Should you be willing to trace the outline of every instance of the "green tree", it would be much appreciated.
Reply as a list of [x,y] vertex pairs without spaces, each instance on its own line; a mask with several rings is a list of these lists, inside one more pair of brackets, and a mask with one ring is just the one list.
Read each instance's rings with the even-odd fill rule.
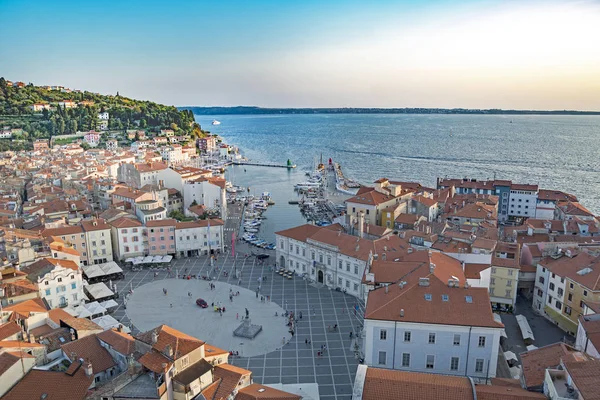
[[69,129],[68,129],[70,133],[76,133],[77,131],[78,126],[77,125],[77,121],[74,119],[70,119],[69,122]]

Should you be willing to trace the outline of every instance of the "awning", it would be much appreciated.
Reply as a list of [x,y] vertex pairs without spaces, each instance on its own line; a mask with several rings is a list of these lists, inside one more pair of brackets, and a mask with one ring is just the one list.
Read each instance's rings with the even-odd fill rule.
[[520,379],[521,375],[521,369],[519,366],[515,366],[509,368],[510,373],[513,379]]
[[525,316],[521,315],[517,315],[516,318],[524,340],[535,340],[533,332]]
[[113,261],[109,261],[111,262],[101,264],[97,264],[82,266],[83,273],[85,274],[88,279],[100,278],[106,276],[122,273],[124,271]]
[[88,297],[92,300],[99,300],[114,296],[114,292],[108,288],[106,284],[102,282],[85,286],[84,285],[84,290],[88,293]]
[[118,303],[115,300],[111,299],[100,303],[99,303],[101,306],[108,310],[118,307]]
[[504,352],[505,359],[508,361],[512,360],[517,361],[518,361],[518,359],[515,353],[511,351],[508,351]]
[[120,322],[110,315],[105,315],[100,317],[92,319],[92,321],[100,326],[105,330],[111,329],[113,328],[117,328],[121,325],[123,326],[123,331],[127,333],[130,333],[131,331],[127,326],[123,325]]

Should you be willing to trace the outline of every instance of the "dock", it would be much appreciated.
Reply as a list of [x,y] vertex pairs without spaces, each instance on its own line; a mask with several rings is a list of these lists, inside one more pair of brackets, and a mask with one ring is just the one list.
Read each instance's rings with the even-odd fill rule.
[[270,167],[283,168],[292,169],[297,167],[296,164],[276,164],[262,163],[258,163],[243,161],[234,161],[233,164],[236,165],[244,165],[253,166]]

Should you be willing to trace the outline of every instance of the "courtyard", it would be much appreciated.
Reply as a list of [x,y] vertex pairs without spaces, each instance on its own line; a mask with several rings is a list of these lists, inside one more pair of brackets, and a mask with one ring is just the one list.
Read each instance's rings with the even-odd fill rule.
[[[263,264],[255,257],[244,257],[251,252],[243,245],[236,245],[238,252],[235,258],[229,253],[220,255],[212,264],[208,256],[179,259],[174,262],[171,272],[150,270],[126,271],[125,279],[117,282],[119,307],[113,314],[115,318],[132,329],[133,335],[164,323],[223,349],[239,351],[241,357],[230,357],[229,363],[251,370],[255,382],[267,384],[280,383],[287,384],[318,383],[320,398],[325,400],[350,399],[352,395],[352,386],[358,364],[353,337],[362,330],[362,316],[354,314],[355,298],[296,277],[287,279],[273,272],[274,252],[269,252],[270,256]],[[240,322],[245,308],[249,309],[252,324],[263,324],[263,330],[254,340],[235,338],[232,332]],[[285,310],[303,314],[303,318],[298,320],[293,338],[289,332],[280,313]],[[200,279],[175,279],[176,274],[214,277],[215,291],[210,290],[208,281]],[[227,310],[223,317],[210,308],[212,302],[220,302]],[[208,302],[209,308],[203,310],[194,303],[198,297]],[[230,287],[233,292],[241,292],[231,303],[228,296]],[[270,303],[259,301],[261,296],[269,296]],[[326,346],[327,350],[318,357],[321,346]],[[256,299],[256,291],[260,284],[260,295]],[[134,294],[126,295],[131,289]],[[165,296],[162,289],[168,289]],[[337,323],[338,330],[332,330]]]

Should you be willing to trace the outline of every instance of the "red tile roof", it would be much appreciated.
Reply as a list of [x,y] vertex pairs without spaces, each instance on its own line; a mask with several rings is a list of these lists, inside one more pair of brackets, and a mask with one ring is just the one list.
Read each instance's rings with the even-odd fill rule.
[[239,390],[235,398],[237,400],[258,400],[262,399],[277,400],[301,400],[302,397],[291,393],[286,392],[270,387],[259,384],[254,383]]
[[543,385],[546,368],[555,368],[560,364],[561,360],[566,361],[575,360],[575,357],[583,357],[582,353],[578,352],[573,348],[563,343],[557,343],[550,345],[526,352],[520,354],[522,365],[523,377],[527,388],[537,387]]
[[92,367],[95,374],[106,370],[116,365],[108,350],[101,345],[97,335],[93,334],[63,345],[61,348],[66,356],[73,362],[75,362],[81,358],[92,363]]

